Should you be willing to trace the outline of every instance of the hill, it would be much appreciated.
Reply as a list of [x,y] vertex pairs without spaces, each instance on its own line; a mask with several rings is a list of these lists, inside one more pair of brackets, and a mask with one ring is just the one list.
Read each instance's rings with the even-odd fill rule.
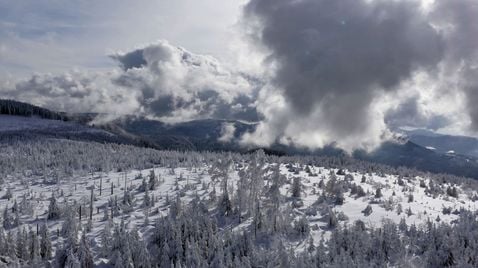
[[[216,120],[212,119],[200,120],[171,124],[136,116],[127,116],[102,125],[90,125],[96,114],[62,114],[28,104],[12,101],[3,101],[3,110],[8,114],[17,114],[22,116],[4,115],[0,117],[0,141],[21,137],[25,139],[34,138],[56,138],[105,143],[119,143],[159,149],[190,151],[228,151],[245,153],[257,150],[254,146],[244,147],[239,142],[240,137],[245,133],[254,130],[255,124],[229,120]],[[354,158],[397,167],[401,166],[436,173],[445,173],[474,178],[478,178],[478,159],[472,156],[456,153],[442,153],[447,149],[433,150],[412,142],[418,137],[413,136],[407,140],[391,141],[383,144],[373,152],[356,151],[352,154]],[[263,148],[267,153],[277,155],[314,155],[345,158],[349,157],[345,152],[331,145],[320,149],[311,150],[278,144],[272,144],[269,148]],[[436,135],[427,135],[419,132],[422,138],[421,144],[426,144],[427,138],[432,142],[442,136]],[[222,138],[228,133],[227,139]]]
[[[249,124],[237,121],[219,120],[198,120],[174,124],[166,124],[162,122],[138,117],[130,117],[128,118],[114,121],[109,125],[143,139],[151,142],[157,148],[164,148],[176,150],[230,151],[243,152],[253,151],[258,148],[240,146],[239,139],[245,132],[253,131],[255,124]],[[354,158],[398,167],[402,166],[435,173],[446,173],[478,179],[478,160],[471,156],[456,154],[449,154],[431,150],[417,144],[410,140],[384,142],[379,148],[371,152],[358,150],[351,154]],[[312,150],[283,145],[278,143],[264,149],[269,153],[277,155],[315,155],[337,157],[348,157],[344,151],[331,145],[316,150]],[[227,143],[220,140],[225,125],[232,125],[234,130],[233,135]]]
[[[0,262],[6,265],[67,266],[73,262],[81,266],[184,267],[356,267],[410,266],[419,267],[475,267],[478,263],[476,257],[478,234],[476,207],[478,203],[477,182],[446,176],[431,176],[404,169],[395,174],[391,170],[363,162],[345,163],[329,158],[265,156],[261,150],[250,155],[159,151],[123,145],[98,144],[91,146],[81,142],[55,140],[48,143],[33,142],[28,145],[30,153],[17,155],[28,160],[28,165],[17,165],[15,171],[6,176],[0,192],[0,209],[4,212],[0,231]],[[79,173],[84,167],[101,161],[103,169],[95,172]],[[25,151],[26,146],[11,146],[6,151]],[[49,158],[50,154],[62,154],[64,158]],[[57,173],[47,174],[52,168],[58,169]],[[30,245],[37,245],[32,254]],[[51,167],[46,169],[40,163]],[[15,244],[15,251],[9,250]]]
[[59,120],[68,120],[68,117],[64,114],[56,112],[30,104],[13,100],[0,99],[0,115],[9,115],[31,117],[39,117],[44,119]]

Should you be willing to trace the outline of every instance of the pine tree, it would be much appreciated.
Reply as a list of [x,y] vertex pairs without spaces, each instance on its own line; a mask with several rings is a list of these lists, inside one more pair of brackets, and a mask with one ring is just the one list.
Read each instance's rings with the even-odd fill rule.
[[149,188],[148,186],[145,190],[145,192],[143,200],[143,207],[149,208],[151,204],[151,200],[149,194]]
[[16,227],[21,225],[19,211],[19,207],[17,202],[15,198],[14,204],[12,208],[12,212],[14,213],[13,223],[14,224],[12,225]]
[[254,211],[253,218],[254,236],[255,237],[257,237],[257,233],[262,229],[263,225],[263,216],[261,210],[261,205],[259,200],[255,202],[256,205],[256,209]]
[[121,253],[122,251],[123,265],[123,266],[129,268],[133,268],[133,263],[131,250],[130,248],[131,244],[127,242],[129,241],[127,232],[125,232],[124,235],[124,244],[123,242]]
[[16,236],[16,249],[17,257],[20,259],[28,261],[30,256],[28,252],[27,246],[28,240],[28,236],[24,227],[20,229],[18,229]]
[[226,216],[230,214],[232,210],[232,204],[229,197],[228,188],[228,183],[230,170],[232,170],[233,162],[229,154],[226,159],[219,158],[211,167],[209,171],[211,175],[211,179],[215,184],[218,180],[222,180],[222,184],[221,186],[222,190],[222,194],[219,200],[218,209],[221,214]]
[[108,221],[110,219],[108,211],[108,207],[105,206],[103,209],[104,214],[102,220],[104,221]]
[[151,196],[150,207],[155,207],[155,201],[156,203],[155,199],[154,192]]
[[399,203],[398,205],[397,203],[396,209],[397,215],[400,215],[403,211],[402,205]]
[[49,260],[52,256],[52,246],[48,229],[47,225],[45,223],[41,225],[40,234],[41,239],[40,246],[40,256],[41,256],[43,260]]
[[132,263],[134,267],[151,267],[150,258],[149,253],[147,249],[146,244],[140,237],[138,232],[135,228],[129,233],[128,238],[128,244],[130,245],[131,251],[131,255]]
[[149,224],[149,208],[148,208],[144,210],[144,226],[148,226]]
[[5,255],[6,255],[6,250],[5,252],[6,244],[6,240],[5,231],[2,225],[0,225],[0,256]]
[[407,232],[408,228],[408,226],[406,222],[405,218],[402,218],[400,221],[399,226],[399,230],[404,233]]
[[378,188],[376,189],[375,198],[381,198],[383,195],[381,191],[381,188]]
[[169,268],[171,267],[171,261],[169,256],[169,252],[170,252],[169,246],[167,242],[165,242],[161,250],[161,260],[160,267],[164,267]]
[[337,226],[338,222],[337,218],[335,214],[332,210],[333,209],[328,208],[328,215],[329,213],[328,222],[328,227],[331,228],[335,228]]
[[16,247],[12,232],[13,231],[9,231],[6,236],[5,249],[4,248],[5,254],[5,255],[15,260],[17,258]]
[[300,177],[294,177],[291,192],[292,190],[292,197],[296,198],[300,198],[301,196],[301,191],[302,189],[301,184]]
[[72,249],[70,249],[66,258],[66,260],[63,267],[74,268],[81,268],[81,264],[77,257],[74,253]]
[[227,190],[225,190],[225,191],[222,195],[222,197],[218,205],[218,209],[221,215],[226,216],[230,215],[230,214],[232,211],[232,204]]
[[116,268],[124,268],[124,260],[123,260],[121,252],[119,250],[115,250],[111,256],[110,255],[110,260],[109,264]]
[[[138,186],[138,190],[139,192],[143,192],[147,189],[149,189],[149,187],[147,183],[146,184],[146,180],[147,179],[143,178],[141,183],[139,187]],[[136,179],[138,179],[137,177]]]
[[94,264],[93,259],[93,257],[88,243],[85,232],[83,232],[83,234],[79,244],[77,256],[82,268],[92,268]]
[[170,206],[170,216],[174,218],[175,218],[181,215],[182,211],[181,199],[180,199],[179,195],[176,195],[175,203],[174,201]]
[[148,181],[149,190],[155,190],[157,188],[158,184],[154,170],[153,168],[150,172],[149,177],[149,183]]
[[363,216],[370,216],[368,215],[372,214],[373,210],[371,205],[367,205],[367,207],[361,212],[365,215]]
[[282,198],[280,191],[280,187],[282,186],[282,179],[280,174],[279,165],[277,165],[274,169],[273,173],[271,177],[272,183],[267,194],[269,198],[271,204],[268,213],[272,219],[272,225],[271,227],[273,232],[277,232],[279,228],[280,206]]
[[13,197],[12,191],[11,188],[7,188],[7,190],[5,196],[2,198],[9,200]]
[[199,252],[199,250],[196,244],[195,243],[191,243],[186,252],[186,266],[189,267],[201,267],[202,264]]
[[34,260],[36,262],[40,257],[40,242],[36,233],[30,227],[29,236],[29,240],[28,244],[29,244],[28,250],[30,255],[30,260]]
[[101,232],[100,234],[101,248],[101,255],[106,258],[107,257],[109,257],[110,252],[111,254],[112,247],[112,243],[111,245],[112,240],[111,227],[111,222],[109,221],[104,224],[104,228]]
[[93,223],[91,218],[89,218],[85,226],[84,231],[89,233],[90,232],[92,231],[93,227]]
[[49,204],[47,218],[50,220],[54,220],[59,219],[60,215],[60,209],[57,203],[56,197],[55,197],[54,193],[52,193],[52,197],[50,198],[50,202]]
[[77,220],[76,213],[76,209],[72,208],[74,209],[66,209],[65,211],[64,220],[61,227],[61,233],[63,237],[72,237],[76,239],[79,229],[78,218]]
[[407,216],[409,216],[409,217],[413,215],[413,213],[411,209],[411,207],[409,207],[406,211]]
[[93,211],[94,195],[94,187],[92,186],[90,190],[91,191],[90,194],[90,199],[89,216],[89,220],[92,221]]
[[13,227],[14,227],[13,220],[13,219],[10,213],[8,206],[6,206],[3,215],[3,226],[5,229],[9,229]]

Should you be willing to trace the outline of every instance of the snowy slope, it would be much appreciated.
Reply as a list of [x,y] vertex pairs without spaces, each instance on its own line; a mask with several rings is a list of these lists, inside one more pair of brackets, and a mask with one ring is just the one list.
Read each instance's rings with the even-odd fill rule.
[[53,133],[83,133],[81,132],[90,133],[94,133],[106,135],[113,135],[105,131],[98,129],[84,126],[77,123],[72,122],[68,122],[57,120],[44,119],[36,117],[10,116],[12,115],[0,115],[0,132],[28,131],[34,132],[35,131],[47,131]]
[[[131,203],[127,211],[124,206],[111,220],[117,224],[124,221],[130,230],[137,229],[140,236],[147,240],[155,228],[155,221],[168,215],[172,201],[178,197],[185,206],[197,198],[208,203],[212,214],[217,205],[215,200],[223,195],[221,186],[225,176],[216,176],[213,182],[210,170],[215,164],[201,161],[193,164],[189,162],[178,163],[173,167],[169,165],[159,165],[152,169],[130,170],[119,172],[98,172],[85,176],[74,176],[56,181],[49,177],[23,176],[20,180],[16,177],[7,177],[0,193],[0,197],[7,197],[10,192],[12,197],[0,199],[0,211],[13,207],[16,201],[22,209],[20,216],[21,227],[30,227],[35,229],[37,224],[47,222],[54,249],[64,244],[67,238],[59,234],[65,219],[46,221],[51,197],[55,195],[57,202],[63,210],[75,209],[74,217],[79,218],[79,205],[83,211],[80,226],[86,226],[88,221],[91,188],[94,194],[92,229],[87,235],[91,242],[95,264],[108,263],[108,259],[100,254],[102,245],[101,233],[109,221],[105,219],[105,212],[110,213],[112,203],[121,203],[126,193],[131,196]],[[279,167],[280,176],[285,180],[280,189],[281,197],[280,205],[285,213],[291,213],[290,218],[297,220],[305,217],[310,228],[309,236],[317,246],[320,240],[329,238],[333,229],[329,225],[330,209],[337,216],[339,225],[350,225],[359,220],[369,227],[379,227],[385,219],[389,219],[398,224],[403,218],[407,224],[424,225],[427,221],[452,223],[459,218],[456,212],[462,209],[476,211],[478,200],[476,192],[448,183],[438,185],[431,178],[413,177],[400,178],[396,175],[386,175],[374,173],[364,174],[315,165],[269,162],[260,167],[265,170]],[[229,195],[234,199],[235,192],[239,187],[240,174],[248,164],[237,162],[228,172]],[[146,192],[140,190],[142,185],[149,180],[152,171],[160,186],[148,192],[148,198],[154,199],[154,205],[145,206]],[[223,228],[239,231],[251,228],[252,219],[246,217],[242,222],[230,221]],[[288,246],[299,252],[305,250],[309,239],[291,240]],[[265,189],[272,184],[272,171],[266,171],[263,176]],[[352,185],[360,186],[366,195],[359,197],[350,190]],[[367,216],[363,211],[369,204],[373,210]],[[445,190],[455,188],[456,198]],[[294,189],[299,186],[299,192],[293,197]],[[13,227],[10,231],[14,232],[20,227]],[[261,193],[261,197],[265,201],[265,193]],[[337,201],[339,196],[343,196],[342,201]],[[382,195],[376,195],[379,188]]]
[[35,141],[49,139],[58,139],[80,141],[106,143],[112,143],[127,144],[141,146],[145,145],[143,141],[135,137],[102,129],[72,121],[68,121],[45,119],[37,117],[27,117],[11,115],[0,115],[0,143],[10,143],[14,140]]

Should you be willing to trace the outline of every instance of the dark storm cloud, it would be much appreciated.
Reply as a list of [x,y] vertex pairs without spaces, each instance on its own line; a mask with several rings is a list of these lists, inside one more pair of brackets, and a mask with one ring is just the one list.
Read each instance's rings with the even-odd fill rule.
[[330,122],[325,124],[338,138],[357,134],[364,131],[368,124],[371,112],[368,108],[378,92],[395,90],[401,82],[410,78],[416,70],[433,69],[442,58],[443,50],[441,37],[420,10],[419,2],[378,0],[373,1],[351,0],[251,0],[245,8],[246,19],[252,29],[254,40],[269,51],[268,61],[277,68],[272,81],[273,86],[283,93],[295,116],[310,116],[318,111],[324,115],[321,119]]
[[199,118],[228,119],[242,120],[256,122],[259,120],[256,109],[251,103],[254,101],[249,97],[245,95],[240,95],[229,102],[222,99],[216,91],[212,90],[201,92],[197,92],[192,100],[187,100],[179,96],[167,95],[158,97],[151,101],[144,100],[143,106],[146,114],[155,116],[156,117],[170,117],[174,116],[175,111],[182,110],[187,110],[194,111],[194,117]]
[[140,68],[146,65],[147,64],[143,56],[143,49],[137,49],[130,52],[123,54],[115,54],[110,56],[112,59],[117,60],[124,71],[126,71],[129,69],[136,68]]
[[[253,63],[258,61],[257,54],[264,52],[264,76],[238,72],[249,68],[221,64],[213,57],[196,54],[162,41],[110,56],[121,67],[102,73],[69,73],[61,75],[36,75],[28,79],[2,87],[2,95],[60,110],[73,111],[95,111],[119,115],[127,113],[144,114],[170,123],[205,118],[238,119],[259,122],[256,131],[243,136],[242,141],[258,143],[264,146],[276,142],[316,148],[335,142],[344,149],[374,148],[389,136],[389,127],[411,126],[435,129],[457,129],[463,132],[468,125],[478,133],[478,2],[474,0],[438,0],[427,9],[421,9],[421,0],[252,0],[245,6],[243,22],[256,51],[246,56]],[[232,128],[224,128],[225,141],[234,132]],[[463,105],[461,95],[467,96]],[[472,119],[469,125],[467,114]]]
[[452,75],[456,72],[459,76],[458,87],[463,90],[467,98],[466,102],[471,121],[471,126],[474,131],[478,131],[478,34],[478,2],[474,0],[437,0],[430,15],[433,23],[439,27],[441,32],[444,37],[447,51],[447,56],[445,62],[445,69],[446,75]]
[[139,92],[138,101],[146,114],[173,122],[202,118],[235,119],[247,120],[258,117],[253,104],[253,96],[258,90],[252,90],[253,82],[250,78],[226,69],[212,57],[194,54],[182,48],[173,46],[164,40],[127,53],[118,53],[110,57],[117,60],[123,72],[112,81],[117,85]]
[[384,120],[388,127],[395,129],[401,127],[409,127],[424,128],[428,129],[435,130],[442,128],[446,126],[450,123],[448,119],[442,115],[428,114],[422,110],[419,104],[416,95],[403,101],[399,106],[394,109],[390,109],[385,115]]

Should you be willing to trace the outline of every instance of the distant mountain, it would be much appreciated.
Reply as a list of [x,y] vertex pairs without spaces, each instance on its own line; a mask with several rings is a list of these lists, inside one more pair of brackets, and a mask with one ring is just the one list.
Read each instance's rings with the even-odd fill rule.
[[435,173],[445,173],[478,179],[478,161],[476,158],[457,154],[441,154],[425,148],[410,141],[409,141],[404,144],[389,142],[383,143],[379,148],[372,152],[368,153],[361,151],[356,151],[353,156],[358,159],[380,163],[396,167],[402,166]]
[[444,154],[451,152],[462,155],[473,157],[478,157],[478,140],[477,138],[462,136],[445,135],[439,134],[425,130],[414,130],[404,131],[410,141],[424,147],[427,147],[439,153]]
[[[236,141],[246,132],[255,129],[255,124],[247,124],[236,121],[224,120],[198,120],[170,125],[158,121],[141,118],[130,117],[125,119],[115,121],[108,125],[149,141],[156,146],[160,148],[186,150],[206,150],[215,151],[220,150],[245,152],[254,151],[255,147],[245,148],[240,146]],[[459,154],[448,154],[431,150],[412,141],[398,137],[397,141],[386,142],[374,151],[369,153],[359,150],[353,153],[353,157],[362,160],[385,164],[396,167],[402,166],[437,173],[448,173],[460,176],[478,178],[478,162],[476,158]],[[331,145],[313,151],[274,143],[270,148],[265,148],[268,153],[278,155],[309,155],[336,156],[340,157],[347,156],[344,151]],[[222,133],[224,124],[233,124],[235,128],[234,139],[230,142],[225,143],[218,140]],[[434,138],[439,137],[432,133],[422,137]]]
[[[109,123],[103,126],[104,128],[118,132],[120,130],[140,138],[147,140],[159,148],[181,150],[203,150],[216,151],[229,150],[236,151],[245,150],[237,142],[238,138],[247,131],[252,131],[256,125],[244,123],[237,121],[205,119],[207,120],[198,120],[173,124],[167,124],[156,120],[152,120],[140,117],[126,117]],[[223,134],[225,123],[234,126],[234,133],[232,133],[231,141],[220,142],[219,139]]]
[[[239,139],[244,133],[254,130],[256,125],[232,120],[219,120],[209,119],[171,124],[145,118],[130,116],[99,126],[87,125],[95,118],[95,114],[76,114],[68,115],[54,112],[35,106],[16,102],[8,101],[3,103],[2,110],[5,115],[0,115],[0,141],[17,137],[32,138],[45,137],[111,143],[129,144],[159,149],[183,150],[218,151],[231,151],[247,153],[259,149],[255,147],[244,147],[239,144]],[[382,144],[377,150],[368,153],[358,150],[352,154],[354,158],[398,167],[402,166],[437,173],[446,173],[478,179],[478,153],[476,153],[478,141],[472,138],[438,135],[432,132],[421,131],[407,133],[408,140],[399,139]],[[264,148],[267,153],[277,155],[313,155],[347,157],[346,153],[332,144],[323,148],[312,151],[274,143],[270,148]],[[229,135],[228,139],[219,139],[225,135],[227,125],[233,130]],[[436,148],[435,150],[427,149],[426,146]],[[452,154],[446,152],[451,150],[456,152]]]

